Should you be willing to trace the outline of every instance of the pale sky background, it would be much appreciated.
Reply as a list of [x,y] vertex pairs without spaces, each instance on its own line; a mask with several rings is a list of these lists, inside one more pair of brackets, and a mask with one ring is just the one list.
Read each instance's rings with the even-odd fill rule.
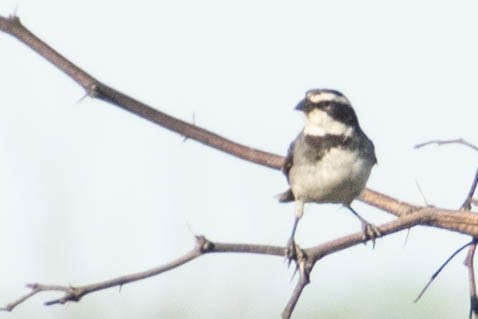
[[[460,207],[472,181],[478,154],[460,145],[413,150],[413,145],[430,139],[462,137],[477,145],[478,4],[474,1],[351,1],[120,1],[0,0],[0,15],[16,12],[29,29],[96,78],[167,113],[197,124],[241,143],[283,155],[304,122],[293,108],[309,88],[327,87],[342,91],[353,103],[363,129],[375,143],[379,164],[374,170],[367,186],[402,200],[425,204],[416,185],[418,181],[429,204],[450,208]],[[79,86],[25,46],[6,34],[0,34],[0,251],[0,304],[6,304],[28,291],[23,286],[29,282],[81,285],[155,267],[187,252],[193,246],[193,233],[205,234],[210,240],[285,245],[292,225],[294,205],[279,204],[273,196],[288,187],[281,173],[231,157],[168,131],[106,103],[85,97]],[[405,244],[406,232],[378,240],[374,251],[370,245],[355,247],[320,260],[295,311],[294,318],[465,318],[468,314],[468,286],[463,252],[449,265],[418,304],[411,303],[433,272],[456,249],[470,238],[438,229],[414,228]],[[149,280],[89,295],[76,305],[44,307],[43,302],[60,295],[42,293],[3,318],[278,318],[295,285],[285,261],[276,257],[223,254],[206,256],[182,267]],[[314,245],[360,230],[358,221],[338,205],[308,205],[296,238],[303,247]],[[391,219],[390,215],[355,201],[354,208],[375,225]]]

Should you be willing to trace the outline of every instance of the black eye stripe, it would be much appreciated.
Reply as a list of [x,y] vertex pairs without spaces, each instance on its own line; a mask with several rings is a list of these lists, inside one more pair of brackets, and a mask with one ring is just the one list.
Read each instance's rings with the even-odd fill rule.
[[350,104],[336,101],[332,100],[321,101],[317,103],[308,103],[308,110],[309,112],[316,108],[320,109],[326,112],[330,116],[335,119],[348,125],[354,125],[352,126],[358,125],[358,121],[355,113],[353,109]]
[[328,101],[321,101],[317,103],[311,103],[311,106],[320,107],[318,108],[330,106],[334,105],[338,107],[350,107],[350,105],[346,103],[330,100]]

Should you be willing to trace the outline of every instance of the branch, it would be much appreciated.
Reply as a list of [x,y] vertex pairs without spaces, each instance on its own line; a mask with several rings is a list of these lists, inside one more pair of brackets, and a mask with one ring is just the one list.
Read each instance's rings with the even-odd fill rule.
[[428,282],[421,291],[417,297],[414,301],[415,303],[419,301],[424,294],[433,282],[438,276],[441,272],[448,264],[454,257],[467,247],[471,247],[476,246],[476,242],[474,241],[470,241],[456,250],[453,254],[449,256],[445,262],[439,267],[437,271],[433,274]]
[[466,198],[461,207],[462,210],[470,211],[471,210],[471,206],[474,201],[473,198],[473,196],[476,190],[478,183],[478,168],[477,168],[474,179],[471,186]]
[[[64,304],[70,301],[78,302],[85,295],[102,290],[153,277],[176,268],[205,254],[212,253],[250,253],[283,257],[285,255],[286,247],[263,245],[248,244],[218,243],[207,240],[204,236],[196,236],[196,245],[192,250],[177,259],[158,267],[141,272],[115,278],[101,282],[77,287],[57,285],[48,285],[37,283],[26,285],[31,291],[13,302],[0,309],[4,311],[10,311],[39,292],[50,291],[59,291],[64,292],[64,296],[46,302],[45,305]],[[296,262],[300,271],[300,277],[292,296],[283,313],[283,318],[289,318],[304,288],[309,282],[309,275],[316,262],[325,257],[336,252],[347,249],[353,246],[367,242],[363,237],[364,232],[360,231],[307,249],[303,249]],[[478,235],[478,215],[469,212],[443,211],[432,208],[422,208],[417,211],[393,220],[380,226],[379,230],[383,237],[417,225],[442,227],[447,229],[453,227],[453,221],[450,225],[450,215],[461,214],[463,219],[468,219],[472,223],[472,217],[475,218],[473,231]]]
[[478,318],[478,301],[476,287],[474,269],[474,257],[477,243],[477,239],[475,237],[472,243],[469,248],[467,256],[464,263],[468,270],[469,285],[470,301],[469,319],[476,318]]
[[[477,318],[478,314],[478,301],[476,287],[474,268],[474,259],[476,247],[478,241],[478,237],[474,236],[470,242],[464,245],[455,251],[440,267],[432,276],[429,281],[418,295],[414,302],[417,302],[423,295],[428,288],[439,274],[454,257],[465,248],[469,246],[468,253],[464,263],[468,270],[470,301],[469,319]],[[473,202],[473,196],[476,190],[478,182],[478,168],[477,170],[471,186],[466,198],[460,209],[464,211],[471,211],[471,205]],[[462,139],[455,139],[457,140],[439,141],[435,141],[419,144],[414,148],[418,148],[433,143],[445,144],[454,143],[464,143],[469,146],[475,147]]]
[[0,309],[0,311],[11,311],[16,307],[29,299],[39,292],[60,291],[65,294],[61,297],[45,302],[47,306],[58,304],[64,304],[70,301],[78,302],[84,296],[94,292],[114,287],[121,287],[126,284],[149,278],[171,270],[191,261],[202,255],[209,253],[232,253],[234,252],[262,254],[267,255],[284,256],[284,248],[275,246],[243,244],[215,243],[208,240],[203,236],[195,236],[196,243],[194,248],[184,255],[172,261],[161,266],[133,274],[122,276],[101,282],[77,287],[72,286],[52,285],[48,285],[36,283],[26,285],[31,291],[11,303]]
[[[446,140],[433,140],[415,145],[415,149],[421,148],[428,145],[432,144],[436,144],[440,146],[448,144],[461,144],[469,147],[477,151],[478,151],[478,147],[471,143],[461,138],[456,139]],[[461,207],[462,210],[471,210],[471,205],[477,202],[472,198],[476,190],[478,182],[478,168],[477,170],[474,179],[467,196]]]
[[102,83],[81,69],[45,43],[22,25],[19,18],[14,16],[7,18],[0,16],[0,29],[16,38],[28,46],[65,73],[82,87],[89,96],[108,102],[176,133],[245,160],[268,167],[278,169],[281,167],[284,160],[281,156],[266,152],[231,141],[212,132],[170,116],[147,105]]
[[[475,318],[474,319],[478,318],[478,300],[476,286],[475,274],[474,263],[474,259],[476,248],[478,241],[478,237],[473,237],[472,244],[469,248],[467,256],[464,263],[468,270],[469,290],[470,298],[470,302],[469,319]],[[467,211],[471,211],[472,198],[476,190],[478,182],[478,168],[469,191],[465,200],[460,209]]]
[[[250,162],[274,169],[280,169],[284,161],[282,156],[266,152],[234,142],[217,134],[173,117],[155,109],[102,83],[81,69],[45,43],[22,25],[18,17],[13,16],[6,18],[0,16],[0,29],[24,43],[58,68],[83,87],[88,95],[110,103],[183,136]],[[165,265],[142,272],[113,279],[95,284],[76,287],[35,284],[27,285],[32,291],[2,309],[8,312],[38,293],[44,291],[60,291],[65,294],[60,298],[49,301],[45,305],[63,304],[69,301],[78,301],[84,296],[93,292],[148,278],[173,269],[206,253],[232,252],[253,253],[284,256],[285,247],[256,245],[213,243],[198,235],[195,248],[183,256]],[[399,217],[392,221],[381,226],[380,231],[383,236],[418,225],[432,226],[478,237],[478,215],[468,211],[460,211],[418,206],[402,201],[366,188],[360,197],[361,201]],[[303,250],[303,259],[297,261],[301,274],[295,290],[283,314],[283,318],[289,318],[305,286],[309,281],[309,274],[315,263],[327,255],[364,242],[363,233],[359,232],[307,249]],[[470,146],[466,141],[461,143]]]
[[478,151],[478,147],[471,143],[461,138],[457,138],[459,139],[443,140],[433,140],[415,145],[415,149],[421,148],[425,146],[433,144],[437,144],[439,146],[449,144],[461,144],[471,148],[475,150],[476,151]]
[[310,283],[310,273],[312,270],[315,263],[313,256],[307,256],[306,251],[302,251],[298,257],[297,261],[297,265],[300,275],[299,279],[289,301],[284,309],[282,313],[282,319],[288,319],[290,318],[295,307],[300,297],[305,286]]

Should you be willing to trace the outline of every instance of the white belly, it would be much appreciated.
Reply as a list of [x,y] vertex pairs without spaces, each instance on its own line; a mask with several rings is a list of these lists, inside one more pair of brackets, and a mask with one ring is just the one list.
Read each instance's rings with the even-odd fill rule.
[[290,180],[293,193],[296,199],[302,200],[306,202],[320,202],[343,203],[347,204],[357,197],[364,188],[370,174],[371,169],[374,163],[358,156],[358,153],[345,149],[333,148],[323,156],[319,162],[313,163],[301,162],[303,163],[295,163],[291,169]]

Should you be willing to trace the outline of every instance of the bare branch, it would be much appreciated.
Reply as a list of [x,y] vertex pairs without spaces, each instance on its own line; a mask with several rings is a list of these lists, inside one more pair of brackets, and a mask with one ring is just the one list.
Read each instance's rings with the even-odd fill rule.
[[449,144],[461,144],[471,148],[475,150],[476,151],[478,151],[478,147],[471,143],[461,138],[457,138],[459,139],[443,140],[433,140],[422,143],[415,145],[415,149],[421,148],[425,146],[433,144],[437,144],[439,146]]
[[[196,236],[196,245],[190,252],[164,265],[146,271],[119,277],[94,284],[79,286],[46,285],[37,283],[28,285],[31,291],[22,297],[0,309],[4,311],[10,311],[39,292],[46,291],[59,291],[64,292],[64,296],[46,302],[45,305],[64,304],[70,301],[78,301],[84,296],[93,292],[118,286],[152,277],[176,268],[202,255],[209,253],[251,253],[284,257],[286,247],[263,245],[224,243],[209,242],[204,236]],[[417,225],[432,226],[459,231],[478,236],[478,215],[470,212],[441,210],[431,207],[423,207],[400,217],[379,227],[381,235],[385,236]],[[294,308],[301,293],[308,282],[310,272],[317,261],[326,256],[365,242],[362,230],[355,233],[303,250],[296,261],[301,275],[291,298],[283,314],[290,314]]]
[[[478,237],[473,237],[472,245],[470,245],[467,256],[464,263],[467,268],[468,272],[470,302],[469,319],[475,318],[474,319],[478,318],[478,299],[477,295],[475,275],[474,264],[474,260],[475,252],[478,241]],[[475,193],[478,182],[478,168],[469,191],[465,200],[461,207],[461,210],[470,211],[474,193]]]
[[173,117],[157,110],[102,83],[81,69],[45,43],[22,25],[18,17],[12,17],[6,18],[0,16],[0,29],[16,38],[28,46],[57,67],[84,88],[88,95],[102,100],[115,105],[143,118],[181,135],[245,160],[261,165],[272,168],[279,169],[282,165],[284,159],[281,156],[266,152],[231,141],[212,132]]
[[469,248],[467,256],[464,263],[468,270],[469,285],[470,299],[470,306],[469,317],[470,319],[474,318],[478,318],[478,301],[476,287],[474,269],[474,258],[477,242],[478,244],[478,240],[475,236],[472,243]]
[[16,307],[22,303],[26,301],[32,297],[36,294],[42,290],[36,289],[34,288],[29,285],[27,285],[28,288],[32,288],[32,290],[28,293],[14,301],[8,304],[1,308],[0,307],[0,311],[6,311],[10,312],[11,311]]
[[423,191],[420,185],[416,179],[415,182],[415,183],[418,190],[422,198],[425,205],[425,206],[429,206],[429,204]]
[[[429,281],[422,290],[417,297],[414,302],[417,302],[423,295],[435,279],[450,261],[460,252],[465,248],[469,246],[467,257],[465,261],[465,265],[468,269],[468,273],[470,290],[470,307],[469,318],[475,317],[476,319],[478,312],[478,303],[474,271],[474,264],[473,262],[476,246],[478,242],[478,237],[473,237],[472,241],[466,244],[458,249],[440,266],[438,270],[434,273]],[[467,211],[471,210],[472,197],[476,189],[478,181],[478,169],[477,169],[472,185],[464,202],[461,207],[461,210]]]
[[[176,133],[247,161],[275,169],[280,169],[284,161],[282,156],[266,152],[237,143],[197,126],[170,116],[136,100],[102,83],[81,69],[45,43],[23,26],[16,16],[6,18],[0,16],[0,29],[21,41],[53,64],[84,88],[89,96],[108,102]],[[162,266],[138,273],[124,276],[98,283],[76,287],[35,284],[27,285],[32,291],[1,309],[9,311],[41,291],[59,291],[65,293],[62,297],[47,302],[46,305],[63,304],[69,301],[78,301],[84,296],[93,292],[148,278],[176,268],[206,253],[224,253],[229,252],[252,253],[283,256],[285,252],[285,247],[241,244],[213,243],[201,236],[197,236],[195,248],[181,257]],[[381,226],[379,231],[383,236],[418,225],[433,226],[478,237],[478,215],[467,211],[459,211],[413,205],[369,189],[367,189],[359,196],[362,201],[399,217],[392,221]],[[358,232],[302,251],[305,257],[296,261],[301,272],[300,278],[288,304],[283,313],[283,318],[289,318],[304,288],[309,281],[309,274],[315,262],[327,255],[364,242],[363,233]],[[477,147],[461,139],[449,141],[432,141],[415,146],[418,148],[431,143],[443,144],[456,143],[464,144],[478,151]],[[473,204],[472,193],[468,202]]]
[[473,202],[473,196],[476,190],[478,183],[478,168],[477,168],[474,179],[471,186],[466,198],[461,207],[462,210],[465,210],[470,211],[471,209],[471,205]]
[[305,252],[301,252],[298,256],[297,264],[299,269],[300,277],[288,302],[282,313],[282,319],[287,319],[291,318],[292,313],[300,297],[305,286],[310,283],[310,272],[312,271],[315,261],[313,258],[309,258]]
[[45,302],[45,305],[64,304],[71,301],[78,302],[85,295],[98,291],[118,286],[120,287],[126,284],[138,281],[152,277],[176,268],[206,253],[231,253],[235,252],[248,253],[264,254],[268,255],[283,256],[285,251],[283,247],[260,245],[244,244],[214,243],[209,241],[203,236],[196,236],[196,244],[194,248],[184,255],[166,264],[145,271],[119,277],[109,280],[88,285],[73,287],[75,286],[48,285],[37,283],[26,285],[31,291],[13,302],[0,309],[2,311],[11,311],[17,306],[26,301],[39,292],[54,291],[60,291],[65,293],[62,297]]
[[[443,145],[450,144],[462,144],[471,148],[478,151],[478,147],[471,143],[461,138],[456,139],[446,140],[433,140],[426,142],[418,144],[413,148],[417,149],[431,144]],[[464,202],[461,207],[462,210],[471,210],[471,204],[477,202],[473,198],[474,193],[475,193],[478,182],[478,170],[477,168],[474,179],[467,196]]]
[[433,274],[428,282],[422,290],[414,301],[414,302],[418,302],[426,291],[436,278],[446,266],[454,257],[464,249],[469,246],[474,244],[473,240],[472,242],[467,243],[461,247],[456,250],[453,254],[449,256],[445,262],[439,267],[437,271]]

